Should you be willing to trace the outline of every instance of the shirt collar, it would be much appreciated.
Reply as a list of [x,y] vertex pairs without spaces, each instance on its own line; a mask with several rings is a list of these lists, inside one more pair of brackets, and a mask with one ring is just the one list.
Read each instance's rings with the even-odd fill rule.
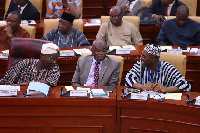
[[[28,3],[22,7],[21,8],[20,14],[22,14],[22,13],[24,9],[27,5]],[[20,7],[20,5],[17,6]]]
[[170,7],[172,7],[175,2],[174,0],[174,2],[168,5]]

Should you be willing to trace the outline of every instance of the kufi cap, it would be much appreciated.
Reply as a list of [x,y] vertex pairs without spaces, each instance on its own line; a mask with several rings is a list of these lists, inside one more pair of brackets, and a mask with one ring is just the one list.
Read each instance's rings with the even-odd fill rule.
[[55,44],[51,43],[46,43],[48,44],[43,44],[42,46],[41,53],[44,54],[53,54],[58,52],[56,51],[60,48]]
[[63,19],[71,23],[73,23],[73,22],[75,18],[76,17],[72,15],[65,12],[64,11],[61,17]]
[[149,45],[151,44],[146,44],[145,48],[144,49],[147,53],[151,54],[151,55],[160,57],[160,53],[161,51],[160,46],[158,46],[153,44]]

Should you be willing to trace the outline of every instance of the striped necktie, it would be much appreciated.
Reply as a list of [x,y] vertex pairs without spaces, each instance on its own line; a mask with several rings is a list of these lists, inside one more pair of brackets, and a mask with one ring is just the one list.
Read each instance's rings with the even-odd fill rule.
[[94,82],[95,86],[98,86],[99,74],[99,67],[98,66],[99,62],[95,62],[94,76]]

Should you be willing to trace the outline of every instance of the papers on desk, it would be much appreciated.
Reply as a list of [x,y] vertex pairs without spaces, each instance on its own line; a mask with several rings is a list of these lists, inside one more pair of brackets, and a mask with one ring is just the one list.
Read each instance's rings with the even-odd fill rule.
[[132,45],[127,45],[125,46],[121,46],[123,47],[117,46],[109,46],[109,51],[116,50],[116,54],[130,54],[131,49],[132,50],[136,50],[134,46]]
[[17,91],[20,91],[20,86],[16,86],[6,85],[0,85],[0,96],[17,96]]
[[22,20],[21,22],[21,26],[22,25],[35,24],[36,24],[35,20]]
[[96,19],[96,23],[85,23],[84,26],[100,26],[101,23],[99,18],[97,21]]
[[166,49],[172,49],[172,46],[160,46],[160,47],[162,51]]
[[75,89],[71,86],[65,86],[65,87],[67,91],[73,90]]
[[85,48],[81,49],[72,49],[77,53],[75,54],[81,55],[83,53],[91,53],[89,54],[93,53],[88,49]]
[[74,56],[74,51],[72,50],[63,50],[59,51],[60,56]]
[[90,96],[90,98],[109,98],[109,92],[105,91],[107,90],[99,89],[92,89],[90,93],[91,93]]
[[27,95],[42,95],[43,94],[47,97],[49,94],[50,88],[51,87],[46,84],[38,82],[30,82],[27,90]]
[[166,94],[156,92],[150,91],[142,91],[141,94],[149,94],[150,96],[150,98],[157,99],[163,98],[166,97]]
[[0,21],[0,24],[5,24],[6,26],[6,21]]
[[0,58],[3,59],[1,58],[5,59],[3,58],[8,58],[9,52],[9,50],[0,51],[3,53],[0,53]]
[[121,47],[119,46],[109,46],[109,51],[111,51],[115,49],[121,49]]
[[77,87],[77,90],[86,90],[88,94],[89,92],[90,94],[90,88],[87,88]]
[[122,48],[126,49],[135,50],[137,49],[132,45],[124,45],[126,46],[122,46]]
[[194,99],[196,99],[195,104],[196,105],[200,106],[200,96],[199,96]]
[[165,99],[170,99],[177,100],[181,100],[182,93],[167,93]]
[[197,48],[192,48],[190,51],[190,53],[198,53],[199,49]]

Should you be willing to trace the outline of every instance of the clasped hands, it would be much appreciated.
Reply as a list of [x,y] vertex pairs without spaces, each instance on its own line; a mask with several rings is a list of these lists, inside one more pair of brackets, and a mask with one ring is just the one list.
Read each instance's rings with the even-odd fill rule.
[[167,90],[166,86],[165,88],[161,83],[156,83],[154,84],[150,82],[146,83],[148,84],[143,85],[143,90],[149,91],[160,92],[158,93],[164,92],[164,94]]

